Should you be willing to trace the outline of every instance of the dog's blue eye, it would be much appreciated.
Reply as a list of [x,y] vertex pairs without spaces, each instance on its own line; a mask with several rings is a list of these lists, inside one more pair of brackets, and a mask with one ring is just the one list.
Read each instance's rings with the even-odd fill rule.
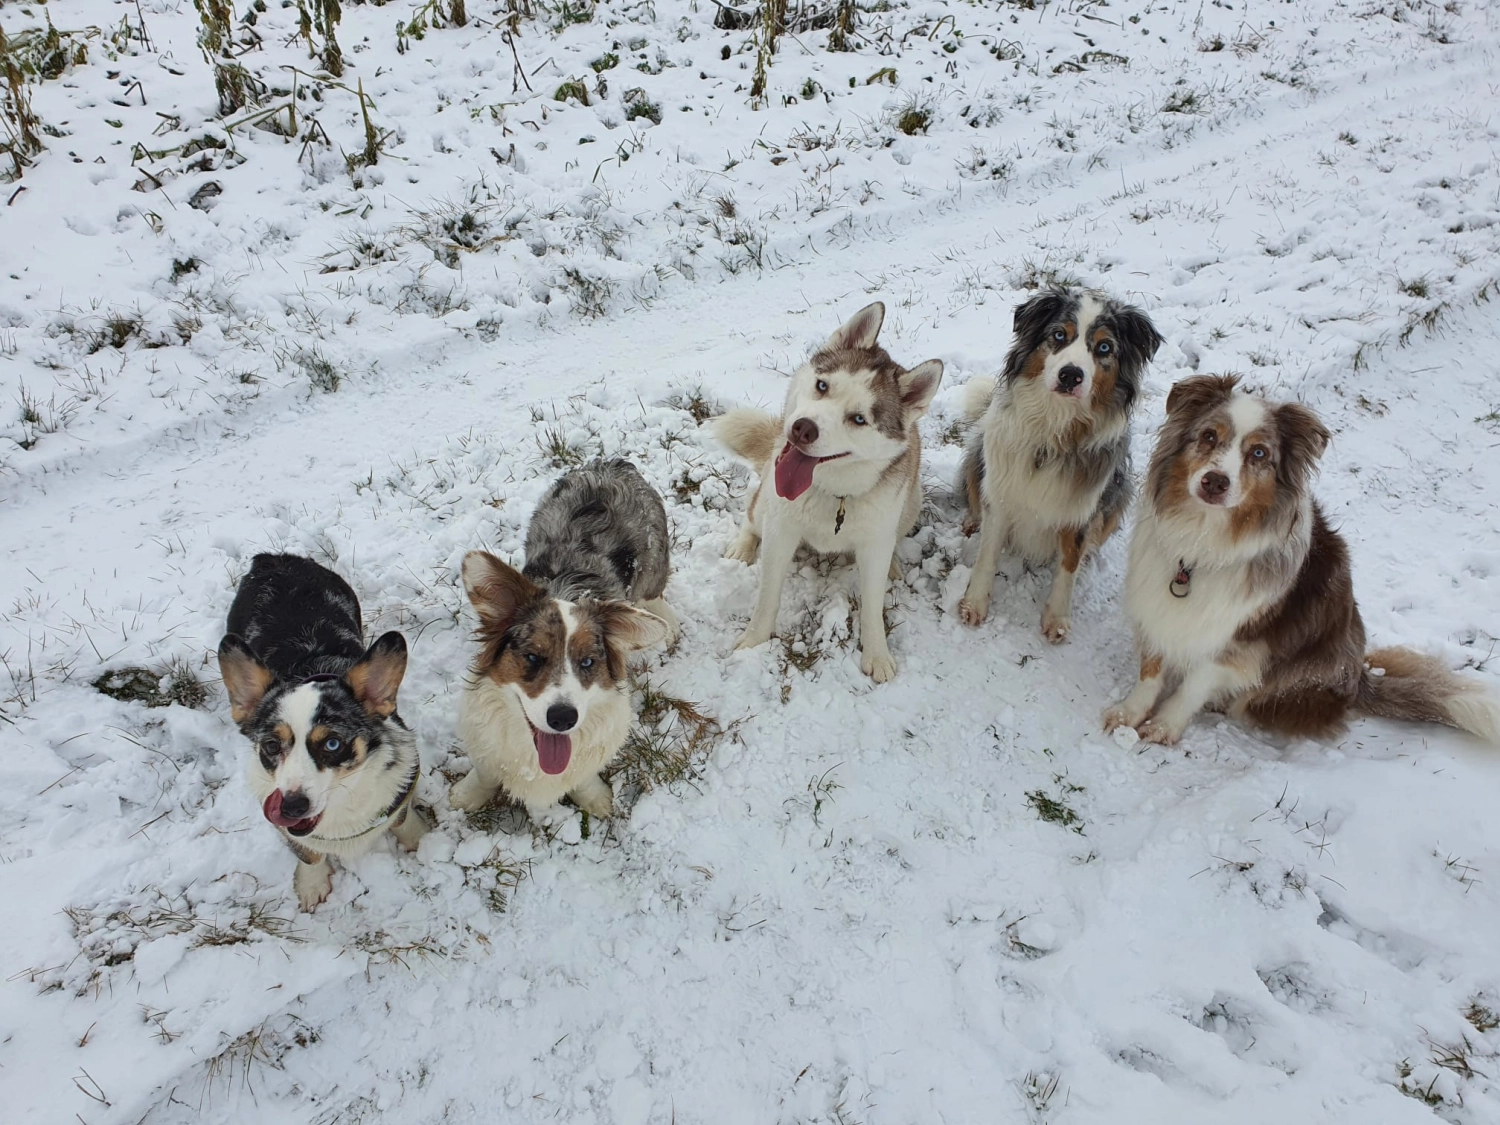
[[1268,456],[1268,452],[1264,447],[1256,446],[1251,451],[1251,458],[1257,461],[1262,461]]
[[1102,356],[1110,354],[1112,347],[1111,343],[1107,341],[1100,342],[1096,349],[1096,353]]
[[590,656],[579,661],[578,665],[580,669],[588,669],[593,667],[595,663],[595,659]]
[[868,423],[866,417],[862,414],[857,414],[851,415],[851,421],[857,426],[864,426]]
[[1052,336],[1054,340],[1059,343],[1064,343],[1067,339],[1067,334],[1063,329],[1058,329],[1053,332]]
[[338,752],[341,748],[342,744],[340,739],[336,738],[330,738],[325,741],[324,747],[327,752],[334,753]]
[[543,658],[537,654],[533,653],[527,653],[524,657],[528,664],[533,669],[541,665]]
[[826,394],[829,389],[829,384],[824,380],[819,379],[815,385],[818,392]]

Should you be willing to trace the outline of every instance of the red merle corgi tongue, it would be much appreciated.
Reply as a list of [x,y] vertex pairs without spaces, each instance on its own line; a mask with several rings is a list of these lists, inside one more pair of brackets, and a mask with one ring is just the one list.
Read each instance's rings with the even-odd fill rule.
[[533,736],[541,768],[545,774],[554,775],[562,773],[568,766],[571,755],[571,740],[569,735],[541,731],[533,727]]
[[807,455],[788,442],[775,462],[775,480],[777,494],[788,501],[797,500],[812,484],[814,471],[818,464],[848,455],[842,454],[820,458]]
[[304,835],[312,830],[317,824],[320,817],[313,817],[297,819],[286,816],[282,811],[282,793],[278,788],[268,796],[263,805],[263,814],[271,823],[296,835]]

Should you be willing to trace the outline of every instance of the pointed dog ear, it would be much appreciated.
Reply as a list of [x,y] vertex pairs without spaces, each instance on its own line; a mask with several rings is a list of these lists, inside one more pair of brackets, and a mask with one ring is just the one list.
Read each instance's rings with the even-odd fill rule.
[[943,361],[934,359],[926,361],[899,377],[898,384],[902,403],[913,417],[920,417],[928,408],[939,386],[943,372]]
[[397,693],[407,665],[407,647],[402,633],[392,631],[384,634],[372,644],[360,661],[346,672],[344,678],[356,698],[369,714],[389,717],[396,709]]
[[1184,411],[1196,416],[1208,408],[1220,405],[1231,397],[1239,381],[1239,375],[1199,375],[1182,380],[1173,385],[1167,397],[1166,412],[1170,417]]
[[462,563],[462,578],[469,599],[487,629],[498,634],[506,631],[520,607],[541,595],[541,590],[521,573],[488,552],[476,550],[466,553]]
[[604,603],[599,607],[598,618],[611,659],[611,671],[617,678],[624,677],[626,660],[634,652],[666,641],[670,635],[670,626],[662,619],[627,602],[614,601]]
[[877,301],[860,310],[847,322],[832,334],[822,350],[827,351],[866,349],[874,346],[883,323],[885,308],[883,303]]
[[218,650],[218,658],[222,679],[230,701],[232,719],[238,725],[242,725],[252,717],[275,678],[274,674],[259,662],[244,640],[235,634],[226,634],[221,641]]

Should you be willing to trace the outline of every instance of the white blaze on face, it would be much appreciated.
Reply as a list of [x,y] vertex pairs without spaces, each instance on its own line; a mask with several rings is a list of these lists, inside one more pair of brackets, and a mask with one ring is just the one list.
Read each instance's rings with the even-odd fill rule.
[[[572,602],[558,601],[557,605],[564,625],[559,651],[547,653],[550,676],[547,686],[536,696],[528,695],[518,683],[511,685],[531,725],[538,731],[556,733],[574,733],[584,725],[589,707],[592,703],[611,692],[596,685],[585,687],[579,679],[570,654],[570,641],[577,633],[579,624],[576,606]],[[560,704],[572,707],[578,713],[575,723],[565,731],[554,730],[547,718],[549,709]]]
[[307,738],[313,727],[321,696],[316,684],[303,684],[286,693],[278,702],[278,718],[290,728],[293,734],[293,746],[285,751],[273,775],[276,788],[284,795],[301,792],[312,802],[308,816],[320,816],[325,809],[328,798],[338,779],[336,771],[318,768],[307,750]]
[[1264,401],[1237,391],[1228,402],[1227,410],[1230,432],[1223,436],[1212,457],[1188,483],[1189,490],[1199,502],[1206,503],[1199,494],[1200,484],[1208,472],[1215,471],[1223,473],[1231,483],[1220,505],[1227,510],[1235,507],[1243,500],[1246,492],[1246,483],[1242,478],[1245,468],[1243,441],[1246,435],[1267,425],[1270,411]]
[[[1041,379],[1048,392],[1065,393],[1086,402],[1090,400],[1096,373],[1096,365],[1088,340],[1090,330],[1103,311],[1103,305],[1091,295],[1084,295],[1079,304],[1075,320],[1076,336],[1063,349],[1049,355],[1044,364]],[[1070,391],[1063,391],[1059,381],[1062,370],[1070,366],[1078,368],[1083,374],[1083,381]]]

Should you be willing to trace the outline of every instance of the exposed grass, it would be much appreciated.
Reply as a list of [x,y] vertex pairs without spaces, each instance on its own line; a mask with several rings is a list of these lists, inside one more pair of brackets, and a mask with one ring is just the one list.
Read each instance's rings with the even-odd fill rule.
[[[1039,818],[1044,821],[1068,828],[1081,835],[1084,823],[1075,810],[1059,799],[1050,796],[1044,791],[1040,789],[1026,792],[1026,803],[1035,810]],[[1064,784],[1061,795],[1081,791],[1081,787]]]
[[142,703],[149,708],[165,707],[173,704],[196,709],[204,708],[209,698],[209,691],[185,659],[176,658],[163,668],[132,666],[107,672],[92,683],[96,690],[117,700]]
[[896,113],[893,123],[898,131],[908,136],[925,133],[933,121],[934,115],[931,106],[913,98]]
[[670,694],[644,677],[635,680],[638,704],[637,720],[619,756],[607,772],[644,792],[659,787],[697,778],[697,766],[727,732],[714,717],[703,712],[696,703]]
[[534,436],[540,455],[550,468],[557,469],[575,468],[584,464],[587,459],[586,452],[571,444],[563,430],[558,426],[547,426]]
[[585,106],[590,105],[589,93],[586,84],[580,79],[566,80],[558,86],[553,95],[554,100],[558,102],[576,101]]
[[1464,1013],[1464,1018],[1478,1031],[1483,1033],[1500,1028],[1500,1014],[1496,1010],[1481,1002],[1480,998],[1474,998]]
[[662,113],[659,103],[651,101],[644,90],[640,88],[632,88],[625,91],[622,97],[627,121],[633,121],[641,118],[645,118],[659,125],[662,119]]

